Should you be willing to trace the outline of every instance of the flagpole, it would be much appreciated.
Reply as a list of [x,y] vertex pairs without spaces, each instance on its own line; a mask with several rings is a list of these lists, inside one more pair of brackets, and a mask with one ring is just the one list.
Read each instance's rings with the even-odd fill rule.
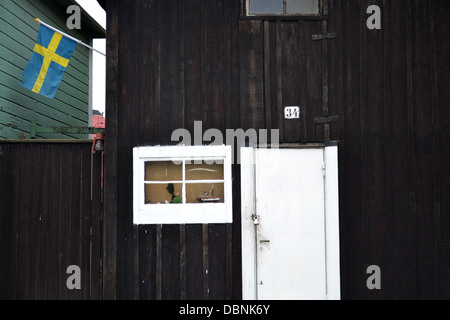
[[45,23],[38,18],[35,19],[36,23],[37,23],[41,24],[54,31],[74,41],[78,44],[82,45],[104,56],[107,56],[104,53],[99,51],[92,47],[73,37],[65,33],[64,33],[57,29]]

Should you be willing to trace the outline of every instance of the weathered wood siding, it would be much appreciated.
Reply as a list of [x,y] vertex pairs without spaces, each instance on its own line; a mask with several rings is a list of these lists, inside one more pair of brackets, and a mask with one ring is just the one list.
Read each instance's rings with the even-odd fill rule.
[[[330,91],[330,100],[339,108],[340,174],[342,245],[342,274],[343,294],[345,298],[380,299],[446,299],[450,298],[448,233],[450,212],[450,198],[447,193],[450,177],[446,164],[450,156],[448,141],[450,120],[448,106],[450,101],[446,87],[450,65],[448,61],[449,48],[447,39],[450,26],[446,20],[450,12],[450,4],[446,1],[335,1],[330,29],[336,28],[340,39],[330,51],[332,68],[337,76],[333,82],[336,89]],[[365,29],[366,9],[371,3],[382,7],[382,30],[377,31]],[[369,265],[379,265],[382,271],[382,290],[367,291],[364,280],[369,276],[364,273]]]
[[[91,144],[81,143],[52,144],[44,143],[0,143],[0,300],[48,300],[87,299],[98,300],[101,296],[101,161],[100,154],[91,155]],[[65,272],[70,265],[80,266],[81,272],[81,290],[68,290],[66,282],[70,275]]]
[[[54,99],[50,99],[36,94],[21,86],[18,82],[30,59],[34,48],[39,30],[39,25],[33,20],[37,17],[55,27],[68,33],[86,43],[90,42],[88,30],[84,29],[72,31],[67,29],[65,18],[69,17],[65,12],[65,8],[54,2],[45,0],[2,0],[0,4],[0,139],[18,139],[22,132],[28,139],[30,132],[30,120],[36,120],[39,125],[50,126],[86,127],[89,123],[89,49],[78,44]],[[84,136],[71,136],[56,134],[41,134],[40,138],[60,139],[69,138],[79,139]]]
[[[447,164],[450,154],[448,141],[450,121],[448,83],[450,49],[448,44],[450,5],[447,0],[378,0],[328,1],[329,15],[319,19],[254,19],[242,18],[242,0],[137,0],[131,1],[107,0],[108,24],[107,150],[105,204],[105,298],[139,299],[220,298],[241,298],[239,166],[233,167],[234,223],[230,225],[190,226],[132,226],[132,148],[139,145],[173,144],[171,136],[174,129],[187,128],[193,134],[194,121],[202,121],[204,129],[280,129],[281,143],[299,143],[330,140],[339,141],[342,295],[343,299],[412,298],[450,298],[450,250],[449,240],[450,198],[447,194],[450,178]],[[367,268],[370,264],[380,266],[382,273],[382,289],[370,291],[366,288]],[[366,26],[368,5],[379,5],[382,11],[382,30],[369,30]],[[299,121],[283,120],[283,106],[300,105],[302,114]],[[336,32],[336,39],[313,41],[312,34]],[[320,118],[336,116],[339,121],[322,124]]]

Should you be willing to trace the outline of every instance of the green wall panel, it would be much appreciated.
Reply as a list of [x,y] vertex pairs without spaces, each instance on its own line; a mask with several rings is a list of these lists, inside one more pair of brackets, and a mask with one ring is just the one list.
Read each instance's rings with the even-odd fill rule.
[[[90,42],[88,30],[68,30],[66,26],[66,20],[69,16],[54,1],[42,0],[1,0],[0,5],[0,139],[18,139],[21,135],[29,138],[31,120],[36,120],[38,125],[53,126],[86,127],[89,122],[89,50],[78,44],[54,99],[50,99],[34,93],[22,87],[18,82],[22,73],[31,57],[40,26],[33,19],[38,18],[86,43]],[[58,134],[44,135],[37,138],[59,139],[72,138],[85,139],[85,135],[70,136]]]

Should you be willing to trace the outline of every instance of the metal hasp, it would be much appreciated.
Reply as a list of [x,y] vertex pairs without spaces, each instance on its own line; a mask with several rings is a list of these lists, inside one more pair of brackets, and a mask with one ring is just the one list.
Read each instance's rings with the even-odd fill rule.
[[93,134],[104,133],[105,130],[103,128],[81,127],[55,127],[37,126],[36,120],[31,120],[31,126],[30,135],[31,139],[36,139],[37,134],[42,133],[50,133],[71,134]]
[[320,124],[337,123],[339,120],[339,116],[331,116],[329,117],[318,117],[313,119],[315,125]]
[[312,40],[315,41],[329,39],[335,39],[337,37],[336,34],[337,33],[324,33],[320,34],[313,34],[312,36]]
[[259,225],[260,223],[260,216],[255,214],[253,214],[252,217],[254,225]]

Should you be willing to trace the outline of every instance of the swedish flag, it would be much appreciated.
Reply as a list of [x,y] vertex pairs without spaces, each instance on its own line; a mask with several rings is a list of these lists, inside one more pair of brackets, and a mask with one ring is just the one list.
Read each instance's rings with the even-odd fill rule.
[[27,66],[22,75],[23,81],[18,83],[34,92],[53,99],[75,49],[78,43],[68,38],[61,34],[50,29],[41,24],[35,47],[31,58]]

